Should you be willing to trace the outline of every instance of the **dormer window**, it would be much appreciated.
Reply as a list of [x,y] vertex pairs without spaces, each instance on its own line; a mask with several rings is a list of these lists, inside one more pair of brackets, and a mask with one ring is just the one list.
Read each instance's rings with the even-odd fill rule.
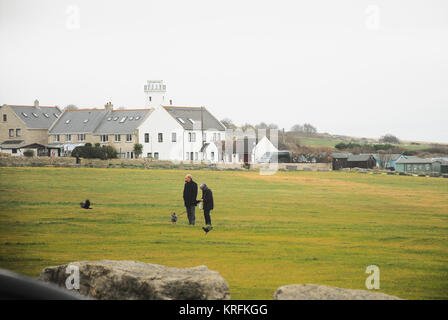
[[44,116],[47,118],[49,118],[49,114],[45,113],[44,112]]
[[82,122],[85,123],[86,123],[90,120],[88,119],[86,119]]
[[37,118],[39,116],[37,114],[33,112],[32,115]]
[[28,117],[28,115],[24,112],[22,112],[22,114],[24,117]]
[[135,120],[139,120],[140,118],[140,116],[136,116],[135,119]]
[[112,117],[107,118],[108,121],[111,121],[112,119]]
[[128,116],[123,117],[119,122],[120,123],[124,123],[126,121],[127,117]]
[[57,114],[53,114],[55,118],[59,118],[59,115]]
[[185,122],[182,118],[178,117],[180,118],[176,118],[183,124],[185,124]]
[[134,119],[132,115],[130,118],[129,116],[129,120],[133,120]]
[[118,117],[114,117],[113,119],[114,121],[118,120]]
[[196,122],[192,119],[190,118],[188,120],[193,124]]
[[69,119],[65,121],[65,124],[68,124],[72,121]]

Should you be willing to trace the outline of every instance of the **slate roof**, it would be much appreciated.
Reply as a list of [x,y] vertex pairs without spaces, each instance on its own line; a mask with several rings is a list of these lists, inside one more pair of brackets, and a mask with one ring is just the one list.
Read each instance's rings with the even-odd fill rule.
[[49,131],[50,134],[66,134],[89,133],[93,133],[100,123],[106,114],[105,109],[78,109],[76,110],[65,110],[60,117],[60,118],[53,126]]
[[399,164],[429,164],[435,161],[432,160],[434,159],[427,158],[409,157],[407,158],[403,158],[397,161],[396,163]]
[[[162,107],[186,130],[201,129],[201,107],[182,107],[166,106]],[[225,126],[220,123],[206,108],[202,108],[203,110],[202,118],[204,123],[203,124],[203,130],[215,130],[224,131],[226,130]],[[191,119],[195,122],[193,123],[188,119]]]
[[10,149],[21,148],[23,145],[24,147],[24,140],[7,140],[0,144],[0,147],[3,149]]
[[22,121],[24,121],[27,127],[33,129],[48,129],[58,118],[54,115],[61,115],[61,110],[57,107],[50,107],[42,106],[38,107],[32,106],[28,106],[8,105]]
[[74,134],[81,133],[104,134],[132,134],[149,114],[154,110],[152,109],[131,109],[115,110],[108,112],[104,109],[78,109],[76,110],[67,110],[62,114],[60,118],[49,131],[50,134]]
[[[96,129],[95,132],[97,134],[132,134],[144,120],[148,115],[152,113],[153,109],[134,109],[132,110],[115,110],[107,114]],[[120,121],[125,118],[124,122]]]
[[359,161],[365,161],[369,160],[372,155],[370,154],[361,154],[357,155],[351,155],[348,157],[348,161],[350,162]]
[[331,156],[336,159],[339,158],[347,158],[352,154],[350,153],[340,153],[334,152],[330,154],[332,155]]

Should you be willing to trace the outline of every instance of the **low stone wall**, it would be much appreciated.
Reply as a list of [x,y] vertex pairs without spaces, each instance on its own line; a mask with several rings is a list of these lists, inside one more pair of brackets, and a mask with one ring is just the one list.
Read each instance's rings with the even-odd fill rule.
[[[92,159],[80,159],[80,163],[76,163],[76,158],[68,157],[0,157],[0,167],[79,167],[102,168],[119,168],[164,169],[200,170],[245,170],[242,163],[220,163],[216,164],[180,162],[163,161],[151,160],[146,158],[140,159],[112,159],[108,160]],[[283,171],[294,171],[298,170],[313,171],[331,171],[331,163],[279,163],[277,169]],[[261,168],[269,168],[269,164],[250,164],[250,170],[258,170]]]

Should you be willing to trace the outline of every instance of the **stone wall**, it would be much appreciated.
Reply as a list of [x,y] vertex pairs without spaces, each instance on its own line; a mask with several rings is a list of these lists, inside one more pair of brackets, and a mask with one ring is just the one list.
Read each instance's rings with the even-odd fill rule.
[[[197,169],[226,170],[243,170],[243,165],[240,163],[233,163],[225,164],[221,163],[215,164],[181,162],[179,163],[167,161],[159,161],[146,158],[134,159],[112,159],[108,160],[92,159],[80,159],[80,163],[76,163],[76,158],[70,157],[5,157],[0,156],[0,167],[24,167],[28,166],[35,167],[80,167],[103,168],[140,168],[153,169],[157,168],[170,169],[180,169],[193,170]],[[327,171],[331,170],[331,163],[279,163],[277,169],[291,171],[301,170],[310,171]],[[250,166],[250,170],[258,170],[261,168],[269,168],[268,164],[255,164]]]

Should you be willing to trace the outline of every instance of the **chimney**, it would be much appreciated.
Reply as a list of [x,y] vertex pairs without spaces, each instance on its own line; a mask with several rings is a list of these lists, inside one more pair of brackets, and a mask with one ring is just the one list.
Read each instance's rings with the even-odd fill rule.
[[172,105],[172,100],[170,98],[170,105]]
[[34,102],[34,107],[38,109],[40,109],[39,105],[39,101],[36,99]]
[[107,102],[105,105],[105,110],[106,112],[110,112],[113,111],[113,106],[111,102]]

